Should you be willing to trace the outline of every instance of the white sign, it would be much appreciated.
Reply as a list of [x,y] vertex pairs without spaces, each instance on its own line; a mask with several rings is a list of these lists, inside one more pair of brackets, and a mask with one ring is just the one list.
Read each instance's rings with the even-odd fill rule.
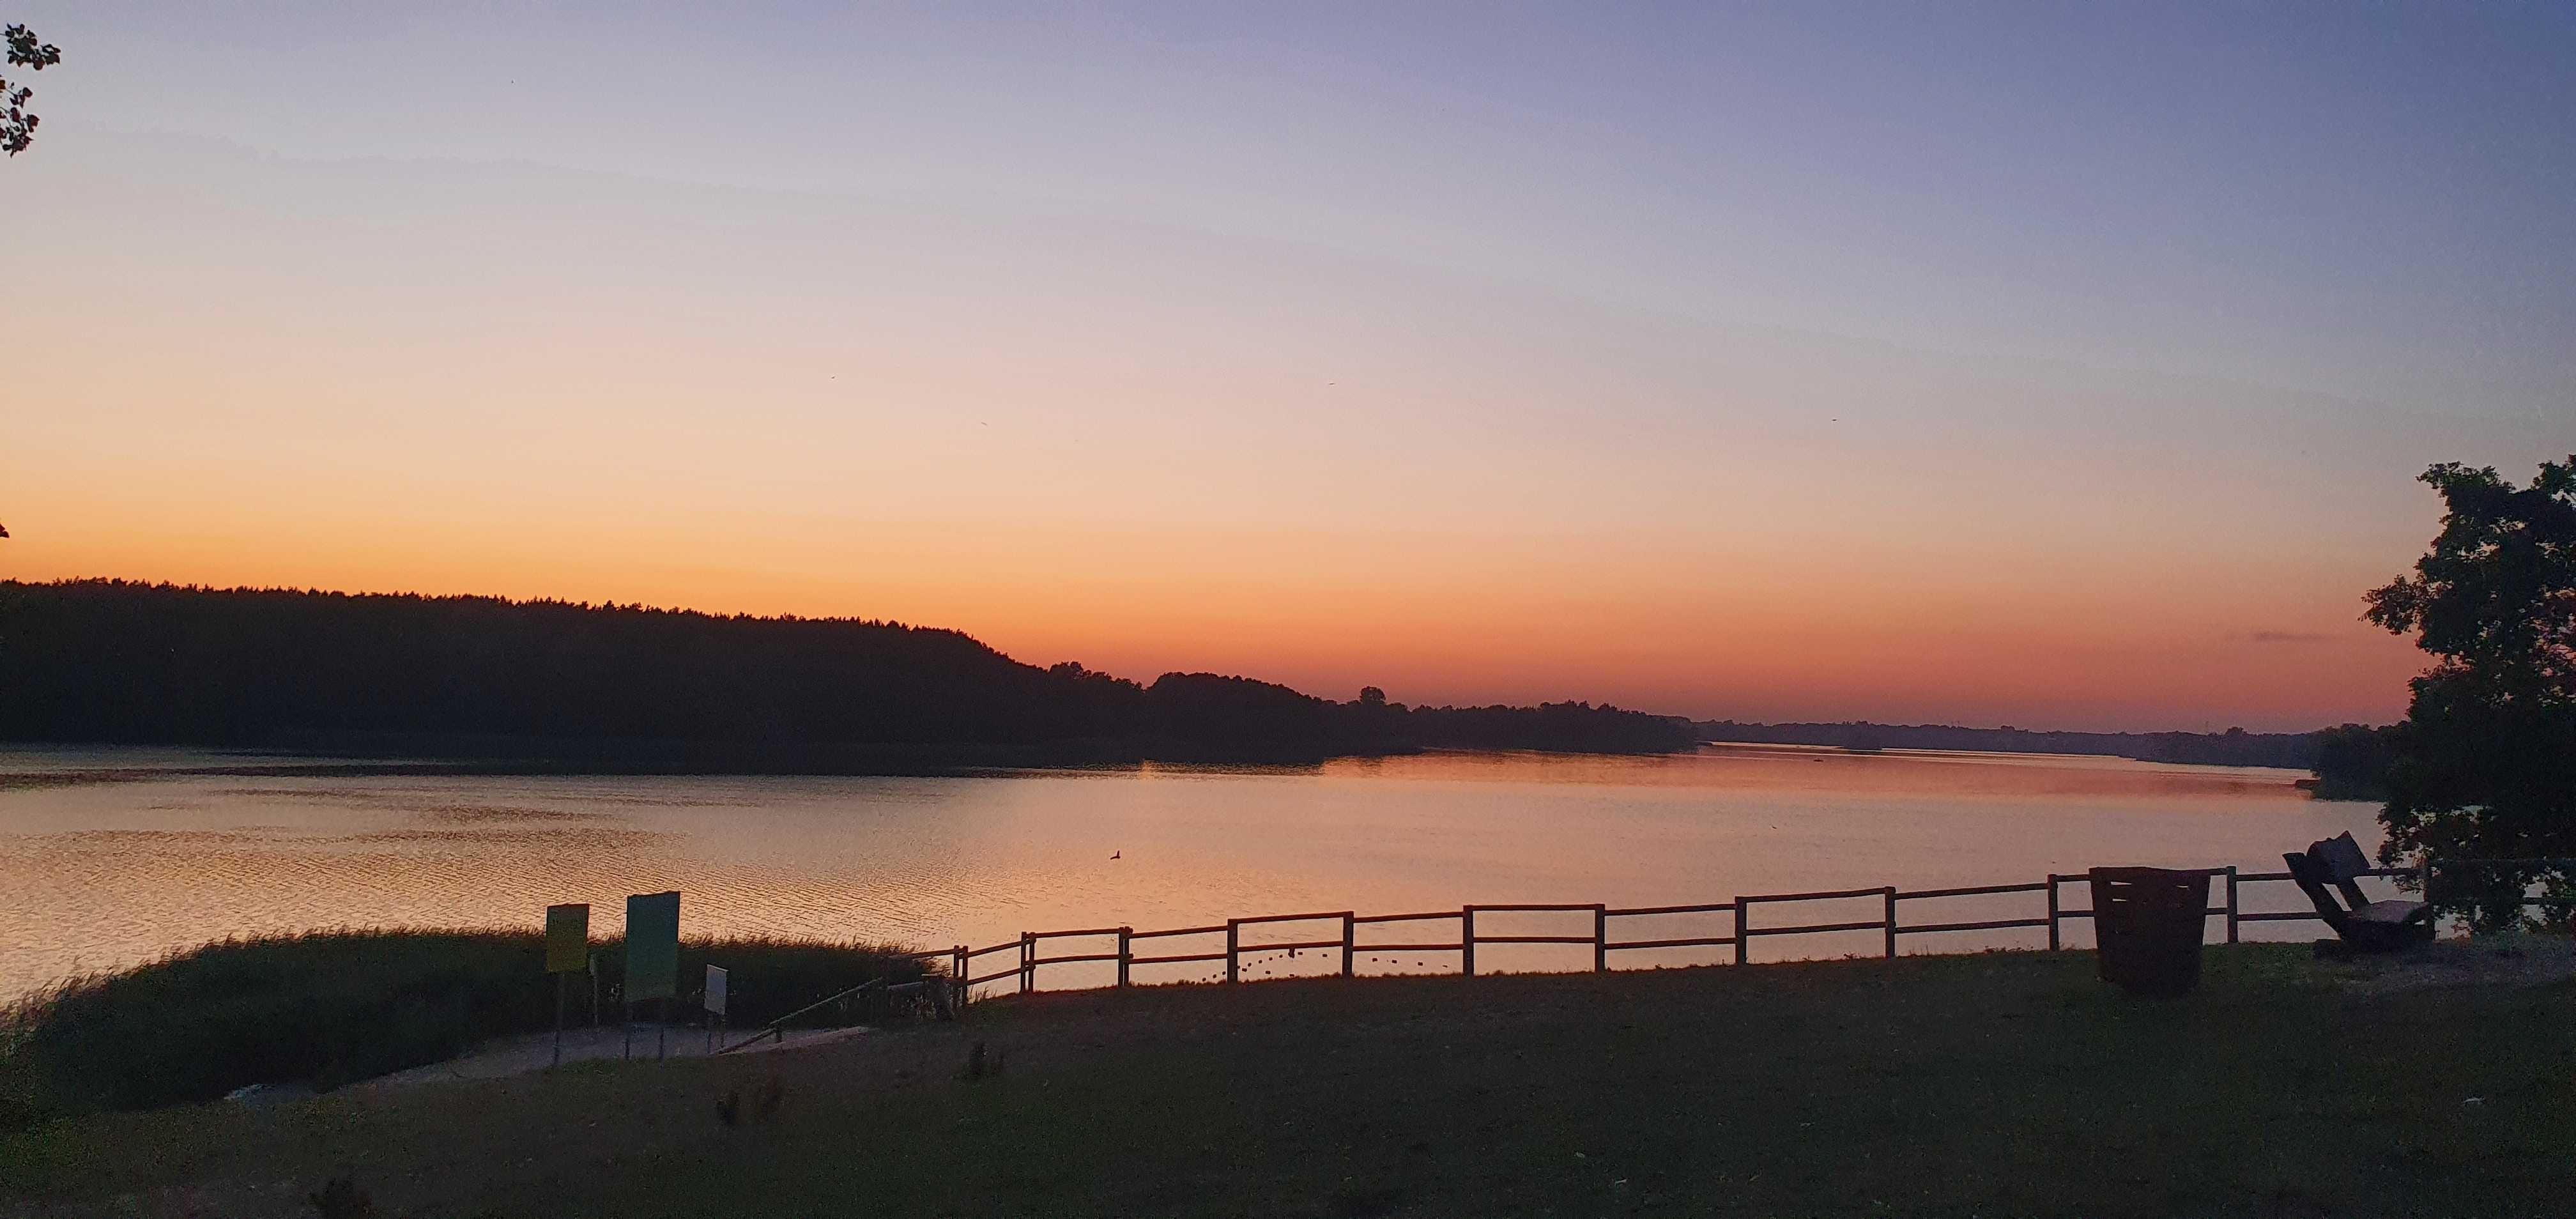
[[707,967],[704,1000],[705,1011],[720,1015],[727,1013],[727,970],[711,965]]

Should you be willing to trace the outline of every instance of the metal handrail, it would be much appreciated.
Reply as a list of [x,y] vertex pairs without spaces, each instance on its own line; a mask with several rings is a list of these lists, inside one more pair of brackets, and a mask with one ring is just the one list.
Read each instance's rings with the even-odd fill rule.
[[850,988],[778,1018],[742,1041],[717,1051],[718,1055],[728,1054],[753,1044],[765,1037],[774,1037],[783,1045],[785,1026],[798,1017],[872,988],[885,985],[887,979],[880,977]]

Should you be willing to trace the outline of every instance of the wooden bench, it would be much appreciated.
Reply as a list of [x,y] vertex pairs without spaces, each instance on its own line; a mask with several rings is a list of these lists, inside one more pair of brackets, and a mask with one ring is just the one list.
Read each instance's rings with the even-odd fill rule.
[[2388,952],[2429,943],[2433,936],[2431,912],[2425,902],[2397,900],[2371,901],[2356,882],[2371,870],[2370,863],[2349,832],[2313,843],[2306,852],[2286,853],[2283,857],[2294,880],[2349,951]]

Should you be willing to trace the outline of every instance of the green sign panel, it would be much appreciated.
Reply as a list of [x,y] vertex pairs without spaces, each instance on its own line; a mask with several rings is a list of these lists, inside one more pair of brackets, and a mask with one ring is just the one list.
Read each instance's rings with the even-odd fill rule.
[[680,893],[670,892],[630,896],[627,900],[625,943],[626,957],[625,999],[629,1002],[645,999],[674,997],[677,992]]

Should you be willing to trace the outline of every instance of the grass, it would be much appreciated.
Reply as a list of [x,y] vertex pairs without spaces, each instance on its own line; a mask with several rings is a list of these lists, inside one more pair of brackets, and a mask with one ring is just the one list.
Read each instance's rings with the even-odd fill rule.
[[[2090,954],[2023,953],[1593,975],[1300,981],[1028,996],[980,1004],[967,1018],[795,1053],[649,1064],[591,1064],[515,1079],[345,1092],[266,1110],[226,1105],[60,1121],[0,1141],[0,1196],[45,1213],[311,1214],[302,1199],[336,1177],[356,1182],[383,1215],[1761,1215],[2557,1215],[2576,1197],[2576,992],[2565,986],[2360,994],[2298,946],[2213,947],[2202,991],[2182,1001],[2134,1002],[2094,981]],[[991,1049],[981,1079],[961,1070],[977,1041]]]
[[[0,1016],[0,1128],[67,1114],[207,1101],[250,1084],[308,1084],[322,1089],[446,1058],[491,1037],[553,1028],[556,988],[544,974],[542,934],[492,931],[360,931],[230,940],[198,947],[127,971],[68,980],[22,1000]],[[732,971],[732,1021],[748,1028],[874,976],[908,981],[923,969],[891,948],[771,939],[684,941],[679,974],[688,987],[714,962]],[[598,948],[602,990],[613,1019],[623,963],[622,940]],[[576,976],[574,1010],[586,1014],[589,979]]]

